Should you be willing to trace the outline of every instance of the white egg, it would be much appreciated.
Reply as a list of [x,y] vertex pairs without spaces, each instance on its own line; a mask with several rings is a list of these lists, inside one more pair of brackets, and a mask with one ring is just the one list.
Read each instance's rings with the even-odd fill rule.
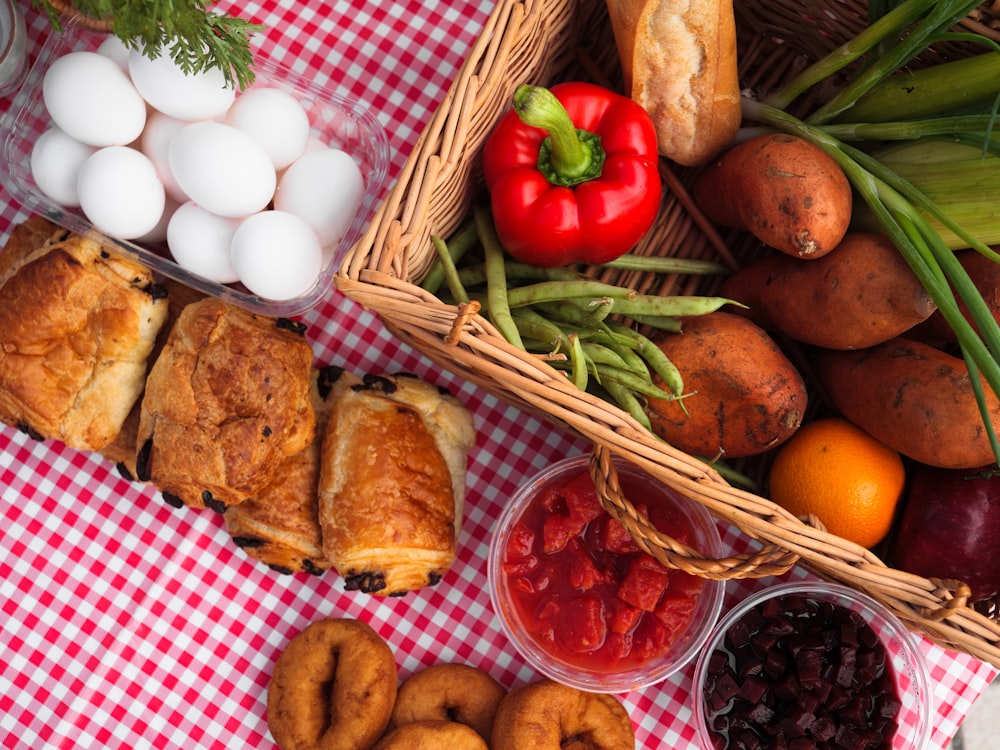
[[54,125],[40,135],[33,146],[30,158],[30,169],[35,182],[44,194],[64,207],[79,207],[79,198],[77,188],[78,173],[83,164],[96,149],[73,138]]
[[115,237],[129,239],[140,237],[152,231],[160,220],[165,207],[165,192],[152,162],[140,151],[123,146],[112,146],[98,150],[85,161],[80,170],[78,180],[78,190],[81,208],[88,219],[98,230]]
[[166,194],[164,209],[159,220],[154,228],[143,235],[131,238],[135,243],[149,245],[154,244],[158,245],[166,242],[167,236],[167,231],[170,219],[179,206],[179,203]]
[[153,162],[160,176],[168,196],[180,203],[186,202],[188,197],[177,183],[169,164],[169,144],[174,135],[190,123],[184,120],[177,119],[158,111],[154,111],[149,117],[140,141],[140,150]]
[[96,48],[97,53],[104,55],[118,64],[123,70],[127,72],[130,49],[121,39],[110,33],[101,44]]
[[235,88],[227,83],[221,70],[214,67],[198,73],[186,74],[166,51],[151,60],[139,50],[131,50],[129,56],[128,68],[133,82],[141,95],[154,108],[176,118],[189,121],[214,118],[224,114],[235,99]]
[[348,231],[363,200],[365,187],[364,178],[359,167],[350,155],[339,149],[328,148],[306,153],[285,170],[277,187],[274,200],[274,208],[295,214],[305,220],[316,232],[323,247],[338,243]]
[[54,123],[69,135],[84,143],[98,147],[129,144],[140,135],[146,120],[146,105],[127,75],[113,60],[96,52],[76,51],[61,56],[54,60],[44,75],[42,86],[42,93],[45,106]]
[[302,219],[283,211],[267,210],[248,217],[241,222],[233,237],[231,248],[231,258],[240,280],[250,291],[264,298],[277,301],[290,299],[303,295],[314,286],[322,270],[323,252],[316,235]]
[[304,153],[310,134],[310,123],[305,108],[291,95],[277,88],[259,87],[247,91],[237,98],[226,115],[225,122],[244,131],[260,143],[269,155],[276,170],[282,170]]
[[211,120],[187,125],[171,138],[168,150],[169,168],[182,191],[192,200],[213,213],[229,217],[243,217],[264,209],[273,197],[276,183],[276,173],[269,157],[262,147],[247,134],[231,126]]
[[239,277],[232,264],[230,250],[234,233],[242,220],[215,215],[191,201],[187,201],[174,212],[167,228],[167,243],[172,256],[180,266],[207,279],[221,283],[232,283],[238,281]]

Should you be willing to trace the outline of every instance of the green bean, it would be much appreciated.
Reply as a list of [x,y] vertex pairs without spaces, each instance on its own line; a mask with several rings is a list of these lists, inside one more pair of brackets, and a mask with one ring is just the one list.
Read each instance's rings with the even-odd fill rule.
[[[477,244],[479,236],[475,222],[470,220],[454,235],[447,241],[447,254],[453,268],[469,250]],[[435,295],[443,282],[447,281],[445,264],[439,250],[439,260],[433,265],[423,281],[422,288]]]
[[474,209],[475,221],[483,247],[487,273],[487,297],[489,301],[490,318],[501,334],[509,342],[520,349],[524,348],[516,325],[511,317],[507,286],[504,253],[495,229],[490,213],[484,206],[477,204]]
[[[589,279],[583,274],[567,268],[543,268],[531,266],[526,264],[508,261],[506,265],[506,274],[508,279],[520,279],[534,281],[580,281]],[[484,263],[463,267],[459,272],[463,282],[468,286],[476,286],[486,283],[486,268]]]
[[631,299],[638,296],[635,290],[587,279],[572,281],[545,281],[510,289],[508,296],[510,307],[517,307],[545,302],[559,301],[577,298],[591,298],[614,297],[616,301]]
[[732,273],[732,269],[725,265],[717,262],[697,259],[664,257],[656,256],[640,256],[627,253],[614,260],[602,264],[602,267],[633,271],[666,274],[693,275],[707,275],[723,273]]
[[586,304],[584,309],[592,315],[597,321],[602,321],[613,311],[613,298],[609,297],[602,297],[604,298],[592,300]]
[[571,365],[571,382],[581,391],[586,391],[588,382],[588,375],[587,360],[584,354],[580,340],[576,334],[571,334],[567,337],[569,346],[568,352]]
[[532,306],[540,311],[551,319],[589,330],[609,330],[604,321],[583,308],[568,301],[543,302]]
[[648,380],[629,371],[598,364],[595,363],[596,372],[601,382],[611,381],[628,388],[635,393],[665,400],[676,400],[675,396],[654,385]]
[[636,323],[667,332],[678,333],[681,331],[681,322],[678,317],[670,316],[659,316],[634,314],[629,317]]
[[450,254],[449,249],[445,242],[438,237],[432,236],[431,241],[437,251],[441,269],[450,292],[453,298],[460,303],[464,303],[469,301],[468,295],[462,283],[459,278],[454,262]]
[[649,366],[655,374],[659,376],[675,398],[681,397],[684,392],[683,376],[679,369],[652,340],[622,324],[615,323],[611,324],[612,330],[622,336],[629,337],[638,344],[638,353]]
[[606,346],[587,341],[581,341],[581,347],[588,360],[596,364],[601,364],[614,367],[648,377],[649,372],[641,358],[629,361],[620,356],[618,352]]
[[512,312],[512,318],[520,334],[524,337],[546,342],[552,347],[558,347],[561,343],[565,343],[565,335],[558,326],[530,309],[526,309]]
[[652,431],[652,426],[650,420],[641,403],[632,391],[616,382],[609,380],[602,383],[602,386],[618,405],[644,427],[648,430]]
[[727,304],[733,304],[744,307],[741,303],[721,297],[640,295],[632,299],[615,299],[613,312],[627,316],[638,315],[647,315],[671,317],[680,317],[704,315],[717,310]]

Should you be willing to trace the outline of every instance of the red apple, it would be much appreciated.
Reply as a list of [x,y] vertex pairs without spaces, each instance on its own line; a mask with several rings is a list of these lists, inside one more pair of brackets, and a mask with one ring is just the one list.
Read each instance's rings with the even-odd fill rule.
[[971,588],[973,601],[989,599],[1000,593],[1000,475],[991,473],[989,467],[979,470],[952,470],[921,466],[912,470],[905,504],[898,531],[888,555],[889,563],[899,569],[930,578],[954,578],[966,582]]

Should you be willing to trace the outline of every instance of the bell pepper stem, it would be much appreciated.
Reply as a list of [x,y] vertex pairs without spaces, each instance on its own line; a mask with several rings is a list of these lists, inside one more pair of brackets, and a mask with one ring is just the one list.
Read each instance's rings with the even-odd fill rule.
[[570,186],[600,177],[605,155],[598,135],[576,128],[562,103],[546,88],[522,84],[515,90],[513,102],[514,109],[524,124],[546,130],[548,137],[539,152],[538,168],[553,185]]

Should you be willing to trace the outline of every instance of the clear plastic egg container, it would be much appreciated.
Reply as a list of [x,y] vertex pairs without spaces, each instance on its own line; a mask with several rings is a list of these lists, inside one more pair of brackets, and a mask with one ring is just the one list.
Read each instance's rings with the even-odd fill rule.
[[347,153],[355,162],[364,178],[364,195],[349,227],[339,242],[324,249],[323,265],[314,285],[306,292],[292,298],[276,300],[256,295],[241,283],[223,284],[192,272],[174,261],[165,242],[140,244],[135,241],[113,238],[97,230],[81,209],[58,204],[41,190],[32,175],[31,156],[35,142],[52,124],[41,95],[43,78],[51,63],[66,53],[82,50],[95,51],[107,35],[90,31],[69,22],[62,33],[51,32],[10,108],[0,119],[5,167],[1,178],[10,196],[28,211],[45,216],[62,227],[117,247],[124,254],[135,258],[159,274],[259,314],[275,317],[287,317],[301,314],[321,301],[331,290],[335,272],[350,246],[361,236],[374,213],[386,181],[390,159],[388,141],[384,129],[366,108],[306,79],[285,66],[274,63],[255,52],[253,87],[271,87],[294,96],[310,118],[310,139]]

